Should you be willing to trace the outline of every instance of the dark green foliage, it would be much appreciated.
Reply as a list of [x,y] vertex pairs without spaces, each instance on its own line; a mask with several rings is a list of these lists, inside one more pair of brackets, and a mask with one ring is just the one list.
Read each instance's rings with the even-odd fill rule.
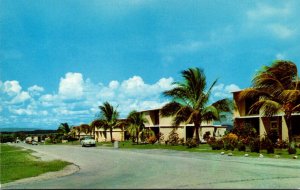
[[239,151],[246,151],[246,145],[241,141],[239,141],[237,147]]
[[291,154],[296,154],[297,152],[296,147],[294,145],[290,145],[288,148],[288,153]]
[[259,137],[255,137],[257,138],[251,138],[250,140],[249,147],[250,145],[250,150],[251,152],[255,152],[259,153],[260,151],[260,141]]
[[266,149],[268,154],[270,153],[274,153],[274,145],[272,141],[270,141],[272,140],[267,137],[269,136],[265,136],[261,141],[261,149]]
[[224,148],[224,143],[222,139],[217,139],[214,137],[210,137],[212,138],[209,138],[207,142],[208,142],[208,143],[212,148],[212,150],[220,150]]
[[188,138],[186,141],[186,143],[185,143],[188,148],[193,148],[198,146],[200,144],[198,143],[197,143],[196,139],[192,138]]

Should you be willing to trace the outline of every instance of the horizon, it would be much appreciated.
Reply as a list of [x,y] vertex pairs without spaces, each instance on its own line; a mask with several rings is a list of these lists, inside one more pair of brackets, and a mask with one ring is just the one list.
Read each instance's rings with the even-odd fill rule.
[[98,106],[107,101],[118,108],[121,118],[125,118],[130,111],[135,110],[139,111],[161,107],[169,100],[162,96],[162,92],[171,88],[173,82],[182,80],[180,72],[191,67],[198,67],[204,70],[208,87],[215,79],[219,79],[210,98],[211,102],[224,98],[232,98],[231,92],[249,87],[253,76],[261,67],[279,59],[293,61],[298,67],[300,62],[299,55],[300,48],[299,44],[300,14],[296,9],[300,6],[300,2],[295,0],[285,1],[267,1],[249,0],[245,1],[189,0],[185,1],[173,0],[160,1],[154,0],[108,1],[59,0],[47,1],[19,0],[2,0],[0,4],[1,34],[0,59],[0,128],[23,128],[56,129],[61,122],[76,126],[85,123],[89,124],[99,112]]

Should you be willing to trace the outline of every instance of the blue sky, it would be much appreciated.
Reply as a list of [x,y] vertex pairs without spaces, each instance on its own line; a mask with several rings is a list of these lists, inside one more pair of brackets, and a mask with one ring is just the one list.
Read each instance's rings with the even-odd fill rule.
[[299,1],[209,0],[186,1],[166,0],[143,0],[121,1],[105,0],[93,1],[59,0],[47,1],[15,0],[1,0],[0,5],[0,33],[1,37],[0,54],[0,128],[32,127],[54,129],[62,122],[68,122],[71,126],[91,122],[98,111],[98,106],[107,100],[117,107],[122,117],[126,117],[127,113],[134,109],[141,110],[159,107],[168,101],[161,96],[161,92],[172,87],[171,83],[181,79],[180,71],[192,67],[199,67],[204,69],[209,85],[214,79],[220,78],[212,96],[212,101],[231,96],[231,91],[248,87],[255,72],[263,65],[267,65],[277,59],[291,60],[299,66],[300,38]]

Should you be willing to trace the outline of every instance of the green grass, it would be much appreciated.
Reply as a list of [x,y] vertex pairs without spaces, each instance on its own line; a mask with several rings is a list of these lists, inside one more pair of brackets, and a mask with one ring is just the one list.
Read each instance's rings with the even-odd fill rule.
[[[206,153],[210,153],[221,154],[219,153],[223,152],[226,154],[230,152],[232,152],[234,156],[243,156],[248,153],[249,157],[259,157],[259,154],[263,154],[265,158],[266,157],[271,158],[275,158],[275,155],[280,155],[279,159],[283,158],[288,159],[292,159],[293,155],[288,154],[287,149],[275,149],[275,153],[273,154],[267,154],[267,150],[261,150],[260,153],[250,152],[249,150],[243,151],[238,151],[236,148],[234,151],[226,150],[212,150],[210,146],[207,144],[201,144],[197,147],[193,148],[188,148],[187,146],[179,145],[171,146],[173,145],[159,144],[134,144],[133,145],[131,141],[125,141],[123,142],[119,142],[119,148],[124,149],[167,149],[180,151],[197,152],[201,153],[201,152]],[[296,155],[300,158],[300,149],[297,149],[297,151]]]
[[11,182],[19,179],[37,176],[44,173],[52,171],[58,171],[62,169],[66,166],[70,164],[70,163],[63,161],[59,160],[55,160],[48,162],[38,160],[30,154],[33,151],[25,150],[21,149],[23,148],[11,146],[4,144],[0,144],[0,165],[1,171],[0,180],[1,184]]

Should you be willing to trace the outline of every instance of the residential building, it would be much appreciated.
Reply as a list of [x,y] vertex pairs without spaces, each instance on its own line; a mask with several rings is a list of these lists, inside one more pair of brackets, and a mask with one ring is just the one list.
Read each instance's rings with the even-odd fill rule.
[[[158,108],[156,109],[144,110],[139,112],[143,112],[146,119],[148,121],[144,123],[146,128],[150,128],[155,134],[158,139],[160,133],[164,136],[164,141],[168,140],[169,134],[174,128],[179,137],[185,141],[189,138],[193,138],[195,134],[194,133],[194,124],[182,124],[176,127],[172,125],[173,121],[173,117],[162,117],[160,113],[162,109]],[[214,136],[218,138],[218,137],[222,137],[225,133],[227,126],[217,125],[213,125],[213,122],[205,123],[207,122],[202,122],[201,127],[199,130],[199,134],[201,142],[205,142],[203,136],[209,131],[210,137]],[[102,128],[95,128],[95,140],[99,142],[107,142],[111,141],[110,137],[110,133],[109,129],[105,130]],[[125,125],[123,130],[122,128],[115,128],[112,132],[114,140],[120,141],[129,140],[129,135],[125,129]],[[120,119],[120,121],[124,121],[127,119]],[[83,134],[79,135],[82,136]]]
[[[194,125],[192,124],[185,124],[183,123],[176,127],[172,125],[173,121],[173,117],[162,117],[161,114],[161,108],[156,108],[158,109],[154,109],[141,111],[145,116],[148,122],[146,124],[145,122],[145,127],[149,128],[153,130],[158,137],[159,132],[160,133],[164,136],[164,141],[168,140],[169,135],[172,130],[175,129],[179,136],[179,138],[183,138],[184,142],[189,138],[193,138],[195,134],[194,133]],[[201,126],[199,130],[199,134],[201,142],[205,142],[204,138],[203,137],[206,132],[209,132],[211,137],[214,136],[218,137],[222,137],[224,134],[226,130],[226,126],[217,125],[213,125],[213,122],[205,123],[207,122],[202,122]]]
[[[279,139],[288,141],[288,126],[286,121],[284,117],[284,113],[282,112],[275,115],[271,117],[264,117],[261,110],[250,114],[249,111],[251,107],[260,97],[252,98],[248,98],[244,100],[238,100],[238,96],[241,91],[233,92],[233,98],[235,105],[233,116],[234,121],[235,125],[247,124],[255,128],[262,139],[264,135],[272,131],[277,132]],[[292,132],[295,137],[297,141],[300,140],[300,127],[297,125],[300,125],[300,114],[293,114],[291,122],[292,126]]]

